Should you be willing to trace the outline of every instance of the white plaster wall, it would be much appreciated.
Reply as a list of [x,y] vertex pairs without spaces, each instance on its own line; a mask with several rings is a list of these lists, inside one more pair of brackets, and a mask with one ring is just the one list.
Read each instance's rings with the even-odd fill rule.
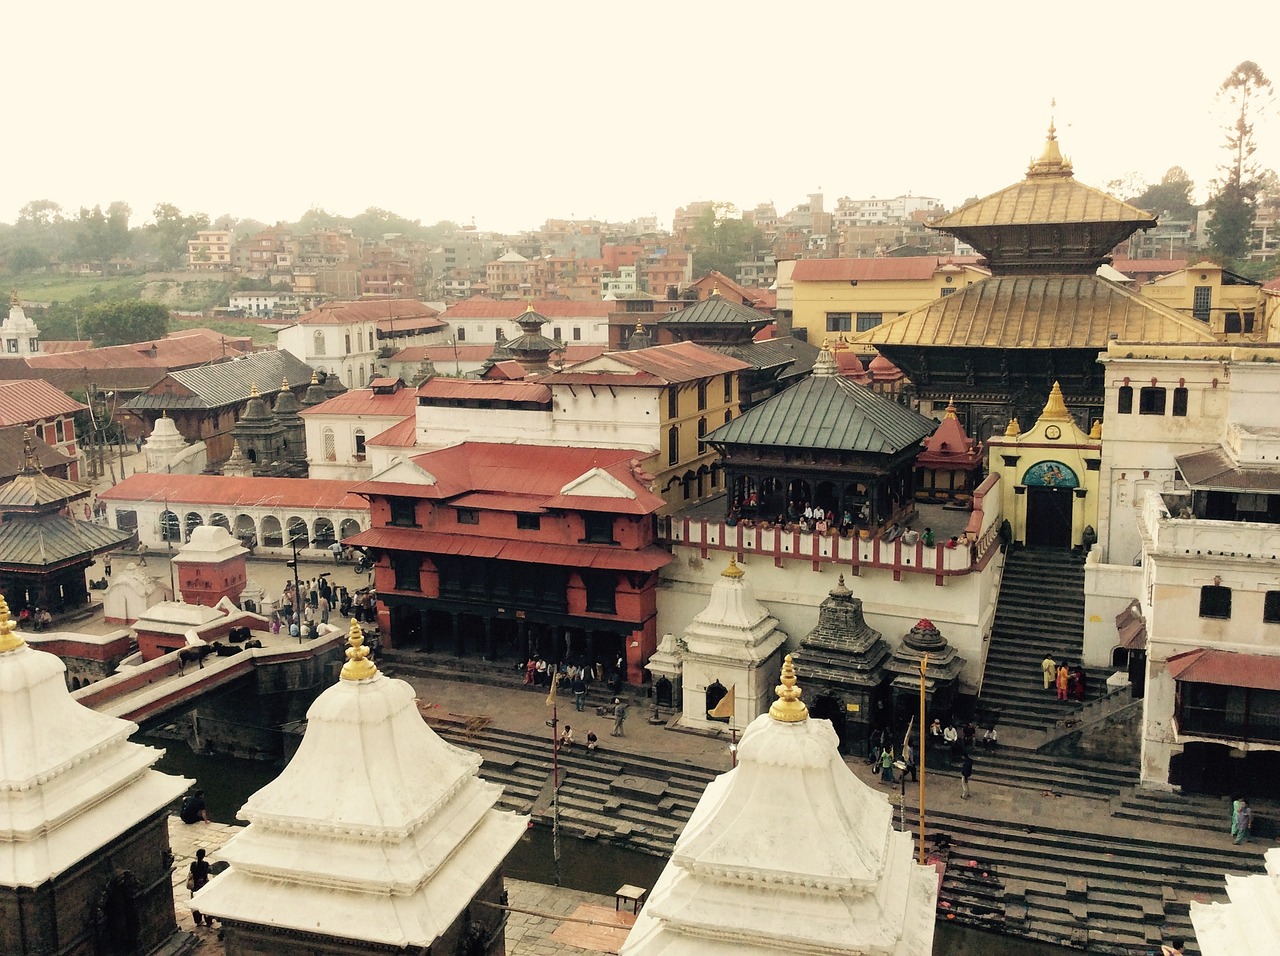
[[[341,479],[360,480],[372,475],[369,440],[402,420],[399,416],[366,416],[308,415],[303,417],[305,428],[309,477],[315,479]],[[324,432],[327,428],[333,430],[335,457],[333,461],[326,461],[324,450]],[[356,431],[363,431],[366,443],[365,461],[356,461]]]
[[554,385],[552,389],[554,410],[551,441],[572,445],[633,448],[648,450],[660,448],[662,390],[655,388],[584,386]]
[[145,469],[148,473],[202,474],[207,466],[207,447],[205,441],[199,441],[183,447],[170,454],[164,454],[154,451],[148,446],[144,446],[146,464]]
[[1111,673],[1111,654],[1119,641],[1114,618],[1127,607],[1132,599],[1140,597],[1144,569],[1130,565],[1103,564],[1099,559],[1100,551],[1096,546],[1085,561],[1085,611],[1083,663],[1089,670]]
[[417,409],[417,444],[426,449],[446,447],[466,441],[549,443],[553,426],[551,411],[514,410],[485,408],[470,409],[419,405]]
[[[771,556],[747,555],[741,563],[758,601],[767,608],[790,637],[785,651],[793,651],[818,622],[818,607],[836,585],[839,573],[844,573],[847,587],[864,602],[864,615],[869,625],[881,631],[892,647],[922,618],[929,618],[966,661],[960,678],[963,693],[977,693],[995,611],[995,599],[1004,559],[998,554],[983,571],[944,578],[944,586],[936,586],[934,575],[907,572],[895,583],[892,572],[864,569],[859,576],[851,576],[847,565],[838,570],[827,564],[815,573],[811,561],[783,558],[783,568],[775,567]],[[704,561],[697,548],[673,546],[674,560],[662,570],[658,597],[657,632],[680,634],[707,605],[711,586],[728,563],[728,553],[713,550]]]
[[[370,375],[378,372],[375,361],[378,345],[375,334],[374,349],[368,349],[369,333],[377,331],[373,322],[362,322],[343,325],[293,325],[277,332],[277,348],[289,351],[314,368],[337,372],[348,389],[365,386]],[[325,345],[323,355],[315,350],[314,334],[318,331],[323,334]],[[356,382],[361,364],[365,371],[364,379]],[[346,348],[346,337],[351,336],[351,350]]]
[[[540,332],[548,338],[556,338],[555,331],[560,330],[560,340],[564,345],[608,344],[608,308],[602,305],[600,316],[578,316],[562,318],[549,317]],[[450,327],[453,331],[444,335],[445,340],[462,331],[460,343],[470,345],[495,343],[497,332],[500,328],[507,340],[513,339],[524,334],[515,320],[492,317],[485,317],[458,319],[447,317]],[[579,337],[573,336],[576,328]]]

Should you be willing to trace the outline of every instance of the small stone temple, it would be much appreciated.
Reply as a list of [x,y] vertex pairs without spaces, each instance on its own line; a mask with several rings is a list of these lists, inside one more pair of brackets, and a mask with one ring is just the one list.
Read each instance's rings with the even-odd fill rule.
[[480,756],[445,743],[423,722],[409,684],[383,676],[372,662],[358,623],[351,621],[347,658],[337,684],[323,692],[307,712],[307,725],[299,750],[278,778],[251,796],[238,815],[250,824],[214,855],[231,866],[194,895],[193,907],[222,921],[227,956],[307,956],[395,952],[416,956],[463,955],[500,956],[505,952],[503,912],[476,902],[499,903],[503,895],[502,862],[526,829],[527,817],[493,809],[502,789],[479,778]]
[[917,500],[936,503],[961,503],[970,501],[974,490],[982,478],[984,452],[983,445],[975,442],[965,431],[958,418],[957,409],[953,401],[948,403],[944,416],[936,431],[924,440],[924,448],[916,458],[916,482],[915,493]]
[[7,603],[0,597],[0,808],[0,952],[7,954],[135,954],[184,951],[174,912],[168,827],[169,806],[184,793],[190,781],[151,770],[162,751],[128,741],[137,725],[88,709],[71,698],[62,661],[52,654],[32,649],[16,632]]
[[846,587],[844,577],[840,575],[838,582],[820,606],[818,624],[802,641],[795,657],[804,667],[814,706],[809,711],[814,718],[830,720],[839,740],[842,753],[866,757],[871,731],[886,718],[888,673],[886,665],[892,651],[881,633],[868,625],[863,616],[863,602]]
[[906,726],[908,720],[919,713],[921,662],[928,656],[925,678],[926,709],[931,717],[949,714],[954,705],[959,686],[959,678],[965,662],[931,621],[922,618],[912,627],[895,648],[886,666],[892,675],[890,688],[893,698],[894,728],[900,729]]
[[737,767],[709,783],[619,954],[623,956],[694,954],[701,956],[779,956],[808,953],[836,956],[928,956],[932,953],[938,880],[935,868],[914,863],[912,834],[895,830],[889,799],[858,779],[841,756],[829,722],[809,718],[789,655],[785,660],[774,704],[748,726],[739,745]]
[[682,657],[683,723],[690,727],[713,728],[719,718],[708,715],[728,693],[734,696],[730,726],[740,730],[768,708],[772,674],[776,671],[787,636],[771,613],[758,602],[743,570],[731,555],[728,565],[713,585],[707,606],[685,629]]
[[207,466],[207,447],[205,441],[188,442],[179,432],[174,421],[165,412],[158,419],[143,446],[145,469],[148,473],[202,474]]

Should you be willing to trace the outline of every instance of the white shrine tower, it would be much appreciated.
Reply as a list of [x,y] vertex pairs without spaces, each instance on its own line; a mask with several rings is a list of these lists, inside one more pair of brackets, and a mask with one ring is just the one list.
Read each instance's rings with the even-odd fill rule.
[[710,728],[722,726],[708,717],[708,688],[717,684],[734,695],[732,726],[740,730],[768,709],[773,674],[777,672],[787,635],[767,609],[756,600],[753,588],[745,581],[745,573],[731,555],[729,564],[712,586],[707,607],[696,616],[683,633],[682,666],[683,708],[681,722],[691,727]]
[[167,946],[181,952],[183,937],[176,924],[172,891],[168,821],[170,805],[182,795],[190,781],[151,769],[163,752],[128,740],[138,725],[88,709],[69,696],[64,662],[52,654],[31,648],[16,631],[6,601],[0,596],[0,915],[0,951],[8,953],[157,952]]
[[0,354],[9,357],[25,357],[33,355],[43,354],[40,345],[40,331],[35,322],[27,317],[21,306],[16,288],[11,292],[10,309],[6,320],[0,323]]
[[673,853],[620,952],[621,956],[791,956],[802,953],[829,956],[928,956],[932,953],[937,889],[936,869],[914,862],[911,834],[894,830],[889,799],[857,778],[840,756],[836,736],[828,721],[809,719],[788,654],[774,704],[747,729],[738,748],[738,766],[708,786],[678,840]]
[[1229,903],[1190,903],[1190,915],[1202,956],[1272,956],[1280,951],[1280,847],[1272,847],[1265,852],[1265,873],[1243,876],[1225,876]]
[[479,779],[480,756],[446,743],[423,722],[410,684],[383,676],[370,660],[359,625],[351,621],[348,655],[338,683],[321,694],[307,713],[308,724],[297,753],[278,778],[251,796],[238,815],[250,824],[214,855],[231,866],[194,895],[192,907],[223,922],[227,955],[271,953],[275,955],[367,953],[370,945],[410,954],[476,952],[491,956],[505,952],[502,911],[475,901],[497,904],[503,893],[502,863],[527,826],[527,817],[494,809],[502,788]]

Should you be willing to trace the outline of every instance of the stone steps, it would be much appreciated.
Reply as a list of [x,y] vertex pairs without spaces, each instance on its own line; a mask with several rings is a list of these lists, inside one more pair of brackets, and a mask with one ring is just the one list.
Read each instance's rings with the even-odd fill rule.
[[[1103,762],[1045,756],[1034,751],[1017,748],[1002,747],[992,752],[977,749],[974,753],[974,780],[989,779],[1003,786],[1101,800],[1110,800],[1119,797],[1126,788],[1130,788],[1138,782],[1137,770],[1122,768]],[[930,752],[925,765],[930,772],[952,777],[959,777],[958,760],[953,768],[948,753]]]

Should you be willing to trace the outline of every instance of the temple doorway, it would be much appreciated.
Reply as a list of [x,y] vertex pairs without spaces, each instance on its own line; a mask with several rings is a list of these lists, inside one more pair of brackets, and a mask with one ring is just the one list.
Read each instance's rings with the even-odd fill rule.
[[1072,530],[1074,494],[1071,488],[1027,486],[1027,511],[1025,543],[1028,547],[1069,548],[1072,543]]

